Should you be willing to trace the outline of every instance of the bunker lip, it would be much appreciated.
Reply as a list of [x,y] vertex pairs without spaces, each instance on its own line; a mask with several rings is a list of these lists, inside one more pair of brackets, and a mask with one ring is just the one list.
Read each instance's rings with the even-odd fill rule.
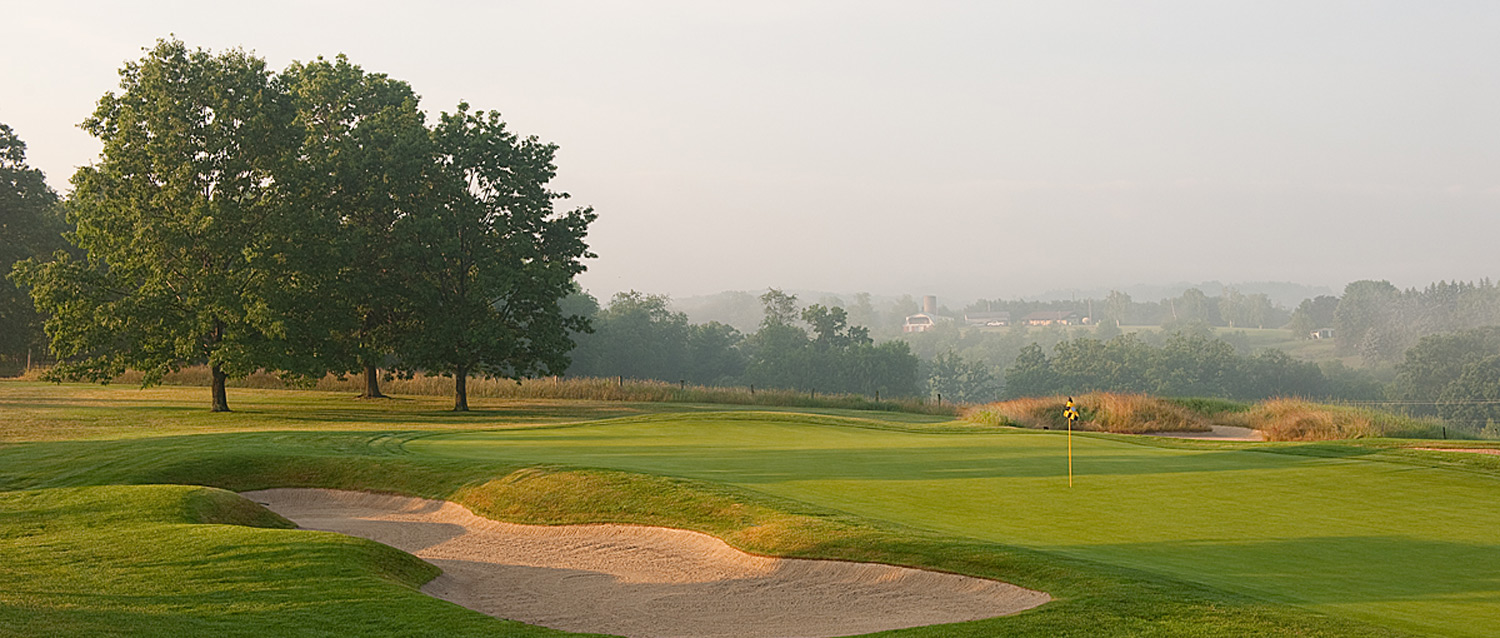
[[613,524],[554,526],[518,525],[483,518],[452,502],[356,492],[318,489],[270,489],[241,494],[308,529],[341,533],[374,540],[414,554],[443,569],[443,574],[420,588],[425,593],[489,615],[567,631],[612,634],[633,638],[742,637],[753,638],[821,638],[982,619],[1025,611],[1051,600],[1048,594],[993,580],[879,564],[763,557],[744,553],[711,536],[686,530]]

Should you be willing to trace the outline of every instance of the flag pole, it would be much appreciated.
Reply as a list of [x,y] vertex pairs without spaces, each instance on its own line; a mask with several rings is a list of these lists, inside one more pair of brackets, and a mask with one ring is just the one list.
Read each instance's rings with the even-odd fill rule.
[[1068,424],[1067,442],[1068,456],[1068,467],[1069,487],[1073,487],[1073,457],[1071,441],[1072,427],[1073,423],[1079,416],[1078,411],[1072,397],[1068,397],[1064,413]]

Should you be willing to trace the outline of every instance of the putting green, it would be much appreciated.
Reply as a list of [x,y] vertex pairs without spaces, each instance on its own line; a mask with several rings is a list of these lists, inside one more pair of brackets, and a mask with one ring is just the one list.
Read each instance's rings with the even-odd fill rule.
[[458,458],[610,468],[717,481],[870,517],[953,534],[1039,549],[1145,570],[1395,628],[1451,636],[1488,636],[1500,625],[1500,482],[1484,474],[1373,461],[1356,456],[1328,458],[1260,451],[1167,449],[1107,438],[1074,437],[1076,486],[1068,488],[1065,440],[1059,432],[1020,431],[991,434],[927,434],[825,425],[808,418],[742,414],[676,415],[559,428],[434,435],[407,442],[409,452]]

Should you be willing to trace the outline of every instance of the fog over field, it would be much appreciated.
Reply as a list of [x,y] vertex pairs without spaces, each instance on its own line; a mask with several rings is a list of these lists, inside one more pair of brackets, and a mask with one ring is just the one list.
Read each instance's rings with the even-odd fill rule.
[[0,118],[28,143],[28,158],[62,191],[74,169],[94,159],[100,145],[76,126],[115,83],[120,65],[169,33],[196,47],[253,49],[276,70],[295,60],[346,53],[356,64],[412,83],[432,117],[462,100],[502,112],[514,130],[560,144],[558,185],[600,212],[589,241],[598,255],[581,281],[599,299],[628,288],[684,296],[767,287],[969,299],[1043,295],[1047,291],[1201,282],[1287,281],[1337,290],[1356,279],[1387,279],[1402,287],[1499,275],[1492,246],[1500,231],[1500,5],[1488,2],[1208,3],[773,2],[729,3],[452,2],[443,4],[262,2],[229,6],[165,1],[9,3],[0,55]]

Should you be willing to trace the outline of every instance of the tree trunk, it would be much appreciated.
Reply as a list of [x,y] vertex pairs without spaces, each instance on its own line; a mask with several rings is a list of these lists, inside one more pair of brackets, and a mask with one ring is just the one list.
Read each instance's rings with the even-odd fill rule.
[[372,363],[367,363],[364,371],[365,389],[361,397],[368,399],[387,398],[381,392],[379,385],[379,377],[377,367]]
[[457,412],[465,412],[469,411],[467,400],[467,366],[460,366],[455,375],[455,401],[453,410]]
[[226,384],[227,374],[223,371],[218,363],[213,363],[211,367],[212,381],[212,412],[230,412],[227,402]]

